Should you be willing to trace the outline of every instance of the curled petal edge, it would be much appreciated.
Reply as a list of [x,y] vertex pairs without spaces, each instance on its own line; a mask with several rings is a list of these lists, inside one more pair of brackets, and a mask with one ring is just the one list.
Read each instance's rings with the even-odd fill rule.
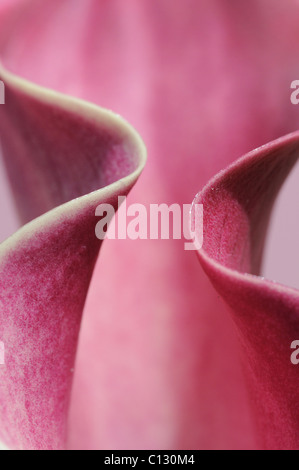
[[101,244],[95,234],[96,219],[95,210],[99,204],[109,203],[117,210],[118,196],[126,196],[137,180],[145,165],[146,149],[137,132],[119,116],[89,103],[42,88],[10,73],[0,63],[0,79],[5,83],[5,105],[0,107],[0,130],[4,159],[20,216],[25,225],[0,245],[0,339],[5,347],[5,364],[0,366],[0,438],[4,446],[13,449],[61,449],[66,447],[67,420],[77,344],[82,314],[93,270]]
[[[217,175],[194,199],[191,214],[191,224],[195,225],[198,241],[203,229],[203,245],[198,251],[199,261],[217,291],[227,304],[237,327],[237,332],[242,346],[245,375],[251,394],[252,410],[255,417],[260,447],[264,449],[297,449],[299,444],[299,369],[291,363],[291,343],[299,338],[299,291],[259,276],[263,249],[269,220],[274,201],[284,181],[296,162],[299,154],[299,132],[295,132],[251,152]],[[196,217],[195,204],[203,204],[203,222]]]

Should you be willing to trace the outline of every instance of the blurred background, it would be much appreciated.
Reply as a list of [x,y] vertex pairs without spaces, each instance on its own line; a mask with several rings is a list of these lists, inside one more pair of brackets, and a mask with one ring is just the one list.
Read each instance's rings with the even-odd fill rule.
[[[1,28],[1,60],[9,70],[38,84],[85,99],[119,113],[138,129],[148,149],[148,161],[145,171],[129,197],[129,202],[190,204],[195,195],[216,173],[247,152],[274,139],[298,129],[299,108],[290,103],[290,83],[299,77],[298,47],[299,43],[299,3],[293,0],[56,0],[17,1],[17,10]],[[70,448],[252,448],[257,447],[235,331],[223,305],[206,278],[193,252],[183,252],[183,242],[110,240],[104,244],[92,283],[86,308],[79,348],[70,421]],[[273,214],[262,275],[293,287],[299,287],[299,251],[297,247],[299,234],[298,195],[299,170],[297,166],[283,188]],[[0,195],[1,239],[8,237],[18,226],[8,183],[2,163],[0,169]]]

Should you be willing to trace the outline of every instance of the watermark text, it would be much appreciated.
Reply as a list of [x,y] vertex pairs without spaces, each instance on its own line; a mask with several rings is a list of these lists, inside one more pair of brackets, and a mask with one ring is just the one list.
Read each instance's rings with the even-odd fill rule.
[[5,104],[5,87],[3,81],[0,80],[0,105],[3,104]]
[[291,347],[294,351],[291,355],[291,357],[290,359],[292,364],[294,365],[298,365],[299,363],[299,340],[296,340],[292,342]]
[[5,349],[4,344],[1,340],[0,343],[0,365],[4,365],[5,363]]
[[[118,197],[118,211],[110,204],[101,204],[96,208],[95,215],[101,219],[96,223],[95,233],[97,238],[101,240],[105,238],[111,239],[156,240],[185,240],[184,247],[185,250],[197,250],[201,249],[203,242],[203,208],[202,204],[197,204],[193,206],[186,204],[180,205],[175,203],[168,205],[164,203],[158,204],[151,204],[147,206],[137,203],[127,206],[125,195]],[[191,223],[191,206],[193,213],[193,218],[196,222]]]

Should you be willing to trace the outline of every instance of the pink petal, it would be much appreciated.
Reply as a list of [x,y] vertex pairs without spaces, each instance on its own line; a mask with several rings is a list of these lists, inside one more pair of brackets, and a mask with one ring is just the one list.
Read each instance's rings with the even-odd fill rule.
[[135,132],[119,117],[81,101],[68,98],[38,87],[15,77],[1,68],[0,77],[5,83],[5,105],[0,108],[1,141],[8,171],[22,221],[27,222],[35,218],[0,246],[1,279],[0,284],[0,337],[5,347],[5,365],[0,367],[0,438],[9,448],[28,449],[59,449],[65,447],[66,423],[77,343],[83,309],[92,273],[101,243],[95,235],[96,222],[95,209],[101,203],[110,203],[117,210],[117,195],[127,195],[143,168],[145,157],[143,144]]
[[[86,315],[80,344],[71,413],[70,446],[77,448],[133,448],[176,449],[255,448],[257,444],[245,383],[239,359],[240,354],[233,326],[224,314],[225,308],[196,264],[193,254],[184,252],[183,243],[172,241],[128,241],[109,241],[103,248],[101,263],[97,266],[86,308]],[[93,43],[86,66],[94,71],[105,92],[95,87],[92,81],[85,85],[85,93],[126,115],[138,127],[149,149],[149,164],[134,192],[134,200],[143,203],[188,203],[201,186],[216,172],[243,153],[296,127],[299,111],[289,103],[289,86],[294,77],[297,62],[293,39],[277,33],[276,22],[283,16],[290,35],[296,30],[292,26],[292,16],[272,10],[268,17],[264,2],[199,2],[138,2],[122,9],[121,2],[110,2],[98,17],[102,30],[93,36]],[[112,66],[119,72],[112,82],[107,81]],[[111,287],[118,285],[118,296],[111,296]],[[88,42],[88,35],[76,24],[84,39]],[[123,80],[126,84],[125,93],[120,86]]]
[[[132,0],[126,3],[122,0],[71,2],[32,1],[0,31],[6,39],[2,48],[3,61],[9,69],[38,83],[91,100],[119,112],[136,125],[147,143],[150,159],[141,184],[136,187],[134,200],[147,205],[151,203],[189,203],[196,192],[212,175],[246,151],[296,128],[299,111],[289,103],[289,86],[297,72],[298,1],[271,1],[175,0]],[[194,256],[183,251],[183,243],[146,241],[135,242],[118,240],[104,243],[101,260],[96,270],[87,304],[79,352],[70,420],[69,446],[77,448],[184,448],[240,448],[257,446],[239,359],[239,349],[232,326],[223,315],[224,308],[201,271]],[[215,345],[215,327],[219,337]],[[219,357],[219,350],[227,352]]]
[[[298,449],[299,436],[298,387],[299,369],[292,364],[290,359],[292,351],[290,347],[293,341],[299,338],[299,292],[258,276],[267,226],[273,203],[282,183],[297,160],[299,148],[299,133],[297,132],[250,153],[216,176],[195,199],[194,204],[204,204],[204,246],[198,253],[201,264],[218,292],[229,306],[243,350],[243,358],[249,386],[252,393],[252,404],[259,432],[260,444],[264,449]],[[193,209],[193,223],[199,223],[194,218]]]

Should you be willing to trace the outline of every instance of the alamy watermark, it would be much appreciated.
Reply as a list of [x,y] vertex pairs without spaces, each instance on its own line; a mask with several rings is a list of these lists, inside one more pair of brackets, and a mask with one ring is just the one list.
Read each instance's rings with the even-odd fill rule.
[[3,81],[0,80],[0,105],[3,104],[5,104],[5,87]]
[[5,363],[5,349],[4,344],[1,340],[0,343],[0,365],[4,365]]
[[299,80],[293,80],[290,87],[293,91],[294,90],[291,94],[290,99],[292,104],[294,105],[298,105],[299,103]]
[[291,355],[290,359],[292,364],[294,365],[298,365],[299,363],[299,342],[298,340],[294,340],[296,341],[293,341],[290,347],[291,347],[291,349],[295,350]]
[[169,205],[164,203],[160,204],[151,204],[147,206],[137,203],[127,206],[125,195],[118,198],[118,209],[117,213],[111,204],[101,204],[96,208],[95,215],[101,219],[96,223],[95,233],[97,238],[101,240],[105,238],[112,239],[127,239],[135,240],[139,239],[144,240],[148,239],[155,240],[167,240],[171,239],[178,240],[185,239],[184,250],[197,250],[201,249],[203,242],[203,204],[197,204],[193,205],[187,203],[182,206],[176,203]]

